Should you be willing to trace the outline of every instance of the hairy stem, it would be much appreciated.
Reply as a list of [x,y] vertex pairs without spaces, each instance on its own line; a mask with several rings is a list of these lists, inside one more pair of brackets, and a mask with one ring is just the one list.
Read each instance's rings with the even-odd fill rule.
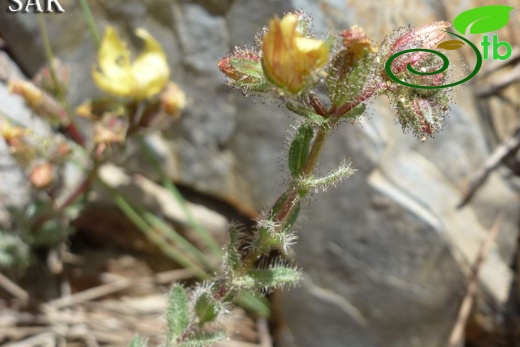
[[78,186],[58,207],[59,210],[62,210],[71,205],[87,191],[95,180],[98,170],[99,166],[99,162],[95,161],[93,166],[89,173],[85,178],[82,183],[78,185]]

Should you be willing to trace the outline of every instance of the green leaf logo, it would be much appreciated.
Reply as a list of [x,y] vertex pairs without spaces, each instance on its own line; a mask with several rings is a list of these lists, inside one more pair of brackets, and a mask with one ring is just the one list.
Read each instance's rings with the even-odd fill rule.
[[497,30],[507,25],[509,18],[509,13],[513,8],[513,7],[501,5],[491,5],[487,6],[482,6],[465,11],[459,14],[453,21],[453,25],[456,30],[462,34],[466,34],[467,29],[471,25],[469,34],[482,34]]
[[448,41],[444,41],[438,44],[437,49],[452,50],[456,50],[464,46],[465,45],[463,41],[457,40],[446,40]]

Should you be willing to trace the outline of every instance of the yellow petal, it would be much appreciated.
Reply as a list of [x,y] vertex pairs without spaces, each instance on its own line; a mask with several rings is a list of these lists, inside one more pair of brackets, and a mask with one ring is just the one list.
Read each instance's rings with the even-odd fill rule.
[[168,82],[170,73],[165,53],[159,42],[152,37],[145,29],[137,29],[135,34],[144,41],[145,46],[143,50],[132,65],[132,75],[136,83],[136,89],[135,93],[137,98],[146,98],[154,95],[162,91]]
[[130,53],[127,48],[125,43],[120,39],[115,30],[111,27],[108,27],[100,47],[98,54],[98,60],[100,69],[107,78],[114,79],[120,78],[128,74],[130,67]]
[[264,72],[270,81],[296,95],[304,87],[307,80],[316,70],[325,65],[328,59],[329,51],[328,47],[325,42],[311,38],[303,37],[298,30],[298,16],[292,13],[285,16],[282,20],[275,18],[270,22],[268,31],[264,36],[262,44],[262,63],[264,68]]
[[127,48],[125,43],[119,37],[116,32],[112,27],[108,27],[103,38],[98,54],[98,66],[95,66],[92,72],[93,78],[98,87],[108,93],[118,96],[139,99],[144,99],[159,93],[165,86],[169,78],[169,69],[165,53],[159,42],[152,37],[148,32],[143,29],[136,29],[136,35],[144,41],[144,49],[133,63],[130,60],[130,53]]
[[99,88],[111,94],[119,96],[129,96],[134,86],[134,82],[132,81],[130,61],[130,53],[127,48],[125,43],[120,39],[116,31],[112,27],[108,27],[106,30],[98,52],[98,62],[99,66],[94,67],[92,74],[95,82]]

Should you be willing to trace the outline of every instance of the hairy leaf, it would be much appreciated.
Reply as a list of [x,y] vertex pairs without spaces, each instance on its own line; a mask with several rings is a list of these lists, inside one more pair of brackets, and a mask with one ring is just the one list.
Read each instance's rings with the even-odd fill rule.
[[218,315],[217,308],[215,304],[210,298],[207,293],[203,293],[197,300],[195,306],[195,312],[199,320],[199,326],[200,326],[215,319]]
[[302,169],[306,162],[309,154],[311,142],[313,138],[314,134],[313,127],[305,123],[300,126],[291,144],[289,151],[289,159],[288,159],[290,171],[293,177],[298,177],[300,174],[301,169]]
[[355,107],[348,112],[342,115],[341,118],[347,118],[351,119],[356,118],[360,116],[365,112],[366,108],[366,104],[362,103],[363,104],[360,104]]
[[323,117],[318,114],[312,109],[309,107],[305,107],[305,106],[298,103],[287,102],[286,105],[287,108],[294,113],[305,118],[314,123],[319,124],[323,124],[327,122],[327,119]]
[[222,331],[217,332],[206,332],[197,334],[191,337],[189,340],[179,344],[179,347],[208,347],[227,338],[226,334]]
[[141,337],[137,335],[133,337],[128,346],[131,347],[146,347],[147,345],[147,344],[146,340]]
[[182,286],[178,285],[173,285],[170,291],[168,300],[167,313],[168,337],[168,341],[175,339],[181,335],[187,327],[189,323],[188,301],[187,296],[185,290]]
[[253,269],[248,271],[246,275],[240,277],[235,279],[234,283],[237,287],[254,289],[259,290],[266,290],[264,289],[272,290],[284,286],[284,285],[296,283],[300,279],[301,275],[300,270],[287,266],[279,265],[281,266],[276,266],[266,269]]

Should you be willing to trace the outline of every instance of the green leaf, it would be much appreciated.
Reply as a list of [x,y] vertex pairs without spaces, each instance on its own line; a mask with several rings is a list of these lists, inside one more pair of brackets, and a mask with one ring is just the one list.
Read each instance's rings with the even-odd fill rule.
[[30,248],[26,241],[24,241],[18,233],[5,231],[0,229],[0,268],[13,268],[22,269],[29,265],[31,259]]
[[466,44],[462,41],[458,40],[446,40],[448,41],[444,41],[438,44],[437,49],[451,50],[455,50],[459,49],[465,45]]
[[217,308],[215,304],[210,298],[207,293],[203,293],[197,300],[195,306],[195,312],[199,320],[199,326],[200,326],[215,319],[218,315]]
[[283,227],[284,227],[285,230],[288,230],[293,226],[297,219],[300,211],[301,205],[301,204],[302,203],[298,202],[290,215],[287,219],[287,220]]
[[329,188],[336,186],[343,180],[354,174],[355,170],[351,166],[350,164],[342,163],[340,167],[332,171],[327,175],[323,177],[319,178],[310,177],[299,181],[300,189],[311,190],[321,190],[325,191]]
[[234,279],[234,285],[240,288],[244,288],[260,290],[269,289],[269,290],[281,287],[288,284],[293,284],[299,281],[301,274],[299,270],[291,267],[281,266],[275,266],[267,269],[257,269],[249,270],[246,275]]
[[307,160],[309,154],[311,142],[313,138],[314,134],[313,128],[308,124],[304,122],[297,131],[296,135],[293,140],[290,147],[289,152],[289,157],[288,161],[290,172],[293,177],[298,177],[302,168],[305,164]]
[[146,347],[147,345],[147,341],[141,337],[137,335],[133,337],[128,346],[131,347]]
[[239,305],[247,310],[252,312],[264,318],[269,318],[271,314],[270,301],[264,297],[257,294],[252,293],[248,291],[240,291],[235,299],[235,300]]
[[188,299],[185,290],[182,286],[178,285],[173,285],[170,291],[168,300],[167,313],[168,337],[168,342],[169,342],[179,337],[189,325]]
[[251,59],[239,58],[231,58],[230,61],[231,66],[241,73],[248,76],[259,79],[264,79],[264,75],[262,67],[260,61],[255,61]]
[[472,25],[469,34],[482,34],[497,30],[507,25],[509,18],[509,13],[513,8],[513,7],[501,5],[491,5],[487,6],[482,6],[465,11],[459,14],[454,20],[453,25],[456,30],[462,34],[466,34],[467,28]]
[[362,103],[363,104],[360,104],[355,107],[348,112],[342,115],[341,118],[355,118],[360,116],[365,112],[366,108],[366,104]]
[[278,198],[271,210],[268,218],[270,219],[272,218],[278,213],[285,202],[287,198],[287,193],[284,193],[283,195]]
[[266,79],[260,61],[255,61],[251,59],[243,58],[231,58],[230,61],[231,66],[240,74],[244,77],[233,81],[232,84],[236,86],[251,89],[257,91],[264,91],[269,88],[269,84]]
[[236,271],[240,265],[241,256],[238,250],[241,247],[238,237],[239,230],[237,226],[233,225],[230,228],[229,239],[224,256],[226,257],[224,262],[225,266],[229,267],[231,271]]
[[287,102],[286,105],[287,108],[294,113],[307,119],[310,121],[319,125],[327,122],[327,119],[321,116],[314,112],[314,110],[304,105],[302,105],[298,103],[291,102]]
[[216,332],[206,332],[197,334],[193,336],[188,340],[178,345],[180,347],[208,347],[227,338],[226,332],[221,331]]

